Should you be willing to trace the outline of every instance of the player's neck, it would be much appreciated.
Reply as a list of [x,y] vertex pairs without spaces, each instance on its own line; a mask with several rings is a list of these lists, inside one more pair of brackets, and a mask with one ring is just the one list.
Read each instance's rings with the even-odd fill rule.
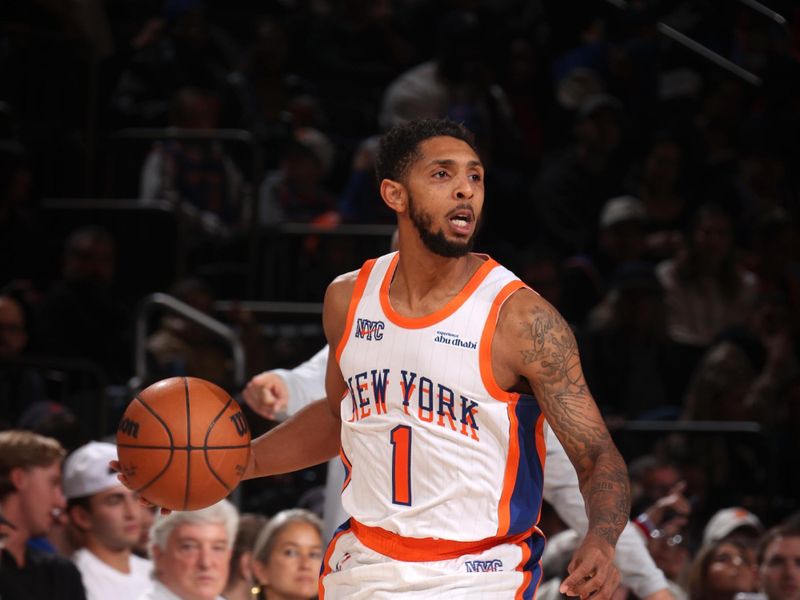
[[128,574],[131,572],[130,565],[130,559],[131,553],[130,549],[111,549],[101,544],[91,536],[87,536],[86,543],[86,549],[96,556],[101,561],[112,568],[122,573]]
[[390,289],[390,298],[395,309],[407,316],[420,316],[431,313],[440,308],[461,291],[480,266],[480,259],[471,254],[456,258],[446,258],[431,252],[426,248],[403,248],[401,245],[400,256]]

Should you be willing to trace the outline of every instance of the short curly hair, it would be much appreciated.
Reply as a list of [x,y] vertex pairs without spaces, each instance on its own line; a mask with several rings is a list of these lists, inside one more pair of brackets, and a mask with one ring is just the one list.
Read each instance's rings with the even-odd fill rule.
[[375,163],[375,169],[378,182],[387,179],[401,182],[407,173],[410,166],[420,155],[419,147],[421,143],[431,138],[444,136],[451,137],[464,141],[478,154],[474,136],[464,125],[447,119],[422,119],[411,121],[393,128],[386,133],[381,139]]

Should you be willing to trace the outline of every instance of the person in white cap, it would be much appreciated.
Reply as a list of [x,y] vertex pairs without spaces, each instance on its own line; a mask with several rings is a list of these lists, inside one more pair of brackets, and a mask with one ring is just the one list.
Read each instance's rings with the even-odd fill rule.
[[72,524],[82,532],[85,546],[74,553],[73,559],[81,573],[88,600],[134,600],[149,586],[152,563],[132,553],[132,549],[138,540],[141,527],[142,509],[134,492],[119,483],[114,471],[109,469],[108,462],[117,458],[116,446],[108,443],[90,442],[74,451],[65,462],[63,476],[63,487],[67,503],[67,511]]
[[704,528],[702,542],[704,546],[727,538],[734,535],[744,539],[751,546],[755,546],[764,529],[762,522],[755,514],[742,507],[728,507],[718,511],[713,515]]

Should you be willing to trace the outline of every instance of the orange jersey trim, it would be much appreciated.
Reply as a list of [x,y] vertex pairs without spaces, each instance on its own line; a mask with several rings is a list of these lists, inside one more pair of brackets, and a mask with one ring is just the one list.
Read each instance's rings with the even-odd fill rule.
[[428,562],[453,559],[469,554],[479,553],[501,544],[518,544],[522,542],[534,532],[539,530],[535,528],[510,537],[492,537],[474,541],[458,541],[430,538],[413,538],[401,536],[381,528],[367,526],[351,518],[351,530],[362,544],[376,552],[395,560],[407,562]]
[[481,378],[485,388],[493,397],[499,400],[510,401],[516,398],[520,395],[503,390],[496,381],[492,366],[492,342],[496,330],[500,309],[509,296],[519,290],[527,287],[522,281],[516,280],[505,285],[494,299],[482,333],[479,349],[479,363]]
[[461,291],[440,309],[431,314],[420,317],[406,317],[398,313],[392,308],[389,298],[389,288],[399,260],[399,252],[392,259],[380,288],[380,304],[388,320],[398,326],[408,329],[419,329],[432,326],[453,314],[470,296],[478,287],[492,269],[498,266],[497,262],[487,256],[485,261],[476,271]]
[[319,600],[324,600],[325,592],[323,581],[326,576],[332,572],[332,568],[330,564],[330,560],[335,548],[337,540],[343,535],[350,532],[350,529],[345,529],[335,534],[333,538],[329,544],[323,560],[324,568],[318,579],[318,596]]
[[[532,578],[532,573],[524,568],[530,558],[531,552],[530,548],[526,542],[522,541],[517,544],[520,548],[522,556],[520,562],[516,568],[516,570],[523,573],[523,581],[515,595],[515,600],[524,600],[523,596],[525,591],[528,587]],[[536,597],[534,592],[533,598]],[[538,589],[538,583],[537,585],[537,591]]]
[[335,356],[338,364],[340,360],[353,326],[357,307],[363,295],[370,274],[375,264],[376,259],[372,259],[365,262],[359,271],[348,308],[344,331],[337,347]]

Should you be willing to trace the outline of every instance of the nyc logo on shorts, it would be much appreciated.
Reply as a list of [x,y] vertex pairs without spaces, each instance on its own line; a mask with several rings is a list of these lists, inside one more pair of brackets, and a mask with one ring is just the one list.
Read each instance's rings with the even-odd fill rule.
[[503,562],[498,559],[493,559],[489,560],[476,560],[466,561],[465,564],[467,572],[493,572],[502,571],[503,567]]
[[384,321],[374,321],[366,319],[358,318],[355,330],[355,338],[380,341],[383,337],[383,331],[385,327]]

